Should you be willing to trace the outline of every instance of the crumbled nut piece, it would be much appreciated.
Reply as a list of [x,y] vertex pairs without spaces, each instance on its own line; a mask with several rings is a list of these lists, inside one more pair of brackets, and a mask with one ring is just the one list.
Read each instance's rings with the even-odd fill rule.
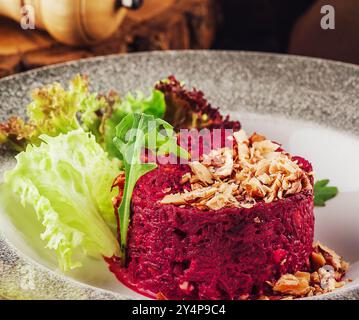
[[321,253],[317,253],[313,251],[311,255],[311,260],[315,267],[317,269],[325,265],[326,263],[326,261],[324,257]]
[[320,286],[324,291],[325,292],[329,292],[333,291],[336,287],[336,281],[334,277],[334,269],[332,270],[328,270],[324,268],[320,268],[318,271],[318,272],[320,279]]
[[161,191],[164,193],[169,193],[172,189],[173,188],[169,187],[164,189]]
[[249,139],[250,143],[252,144],[256,142],[260,142],[266,140],[266,137],[258,134],[256,133],[254,133]]
[[[295,296],[303,296],[309,292],[310,291],[309,280],[307,276],[302,276],[304,275],[300,274],[298,276],[290,274],[285,274],[276,282],[273,288],[274,291],[277,292],[284,294],[287,294]],[[308,273],[309,277],[310,279],[310,275]]]
[[191,173],[189,172],[183,175],[181,180],[180,183],[182,185],[190,181],[191,177]]
[[160,292],[156,295],[156,299],[159,300],[168,300],[168,298],[161,292]]
[[261,221],[259,217],[255,217],[257,218],[254,218],[254,223],[259,224],[261,223]]
[[263,198],[266,194],[265,190],[264,190],[262,185],[260,181],[256,178],[252,178],[246,183],[245,187],[248,194],[250,196],[254,198]]
[[335,289],[343,287],[345,285],[345,281],[338,281],[340,282],[336,282],[335,285]]
[[319,275],[317,271],[316,271],[312,273],[311,276],[311,280],[313,283],[318,284],[320,283],[320,279]]
[[190,192],[186,192],[182,194],[182,196],[184,199],[184,200],[188,202],[191,201],[198,199],[209,198],[217,193],[217,188],[211,187],[205,187],[207,188],[197,189]]
[[183,205],[187,203],[181,194],[177,193],[179,194],[173,194],[167,195],[162,199],[160,203],[163,204],[170,204],[179,205]]
[[183,291],[187,293],[189,293],[194,290],[194,286],[187,281],[182,282],[179,286],[179,288]]
[[266,173],[264,173],[258,176],[257,177],[257,178],[261,183],[265,185],[269,185],[271,184],[271,180],[272,180],[270,176]]
[[224,197],[223,194],[216,194],[213,198],[209,200],[206,204],[207,207],[212,210],[218,210],[223,208],[226,206],[226,202]]
[[228,149],[224,149],[223,152],[223,156],[224,162],[223,166],[222,166],[215,170],[214,174],[213,175],[218,178],[224,178],[229,176],[232,174],[234,162],[233,159],[233,153]]
[[276,151],[279,147],[280,146],[274,143],[269,140],[263,140],[265,141],[255,142],[254,141],[252,149],[254,153],[255,153],[259,152],[261,155],[271,153]]
[[214,197],[210,200],[205,203],[208,208],[212,210],[218,210],[223,208],[229,205],[237,205],[238,203],[236,199],[232,195],[235,190],[238,189],[238,186],[232,183],[233,184],[222,184],[218,189],[218,191]]
[[199,162],[197,161],[190,163],[189,165],[194,174],[198,177],[199,180],[207,184],[212,184],[213,182],[212,175],[208,168]]
[[310,280],[310,273],[306,272],[301,272],[299,271],[294,274],[297,278],[301,278],[304,279],[309,282]]
[[233,133],[233,135],[238,145],[239,144],[243,144],[243,143],[248,141],[248,137],[245,131],[244,130],[240,130],[240,131]]
[[329,248],[318,242],[315,245],[323,255],[325,259],[327,264],[329,264],[335,268],[335,270],[340,270],[342,266],[342,258],[333,250]]

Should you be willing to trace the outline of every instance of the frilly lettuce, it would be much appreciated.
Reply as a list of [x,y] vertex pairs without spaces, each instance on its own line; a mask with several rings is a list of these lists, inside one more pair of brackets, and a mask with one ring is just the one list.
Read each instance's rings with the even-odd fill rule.
[[61,84],[55,83],[35,90],[32,94],[32,101],[27,108],[28,121],[15,117],[10,118],[7,122],[0,124],[0,144],[5,144],[17,151],[23,151],[28,143],[37,145],[41,142],[38,136],[45,134],[54,137],[58,135],[82,128],[87,132],[91,132],[95,136],[98,143],[113,157],[118,156],[118,152],[112,141],[115,135],[115,128],[126,115],[135,112],[150,114],[156,117],[163,117],[165,110],[165,102],[164,93],[154,89],[149,97],[145,97],[143,93],[138,92],[136,96],[129,94],[122,100],[114,91],[105,96],[90,92],[87,77],[78,75],[71,81],[68,90],[63,88]]
[[46,247],[56,251],[60,268],[65,271],[81,266],[81,260],[86,256],[97,258],[119,255],[119,246],[115,235],[116,221],[112,201],[111,187],[114,180],[119,173],[118,163],[109,160],[107,155],[96,141],[94,136],[80,129],[54,137],[43,135],[39,137],[42,141],[39,146],[28,145],[25,152],[20,153],[17,157],[17,165],[15,169],[5,174],[5,185],[19,197],[23,206],[33,206],[37,216],[37,220],[44,230],[40,237],[47,243]]

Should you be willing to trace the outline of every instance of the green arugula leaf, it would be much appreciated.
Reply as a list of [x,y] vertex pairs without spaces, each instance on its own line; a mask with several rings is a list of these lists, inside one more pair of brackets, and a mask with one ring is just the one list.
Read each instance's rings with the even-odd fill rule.
[[138,91],[136,97],[129,93],[123,101],[117,98],[113,105],[110,116],[104,121],[104,140],[105,148],[110,157],[116,157],[120,159],[121,155],[117,147],[113,145],[113,140],[116,134],[116,127],[128,114],[135,113],[143,113],[152,115],[156,118],[163,118],[166,108],[165,98],[163,93],[157,90],[153,90],[150,96],[146,97],[140,92]]
[[188,153],[178,146],[176,137],[172,126],[166,122],[151,115],[133,113],[126,116],[116,128],[116,136],[114,139],[114,143],[121,155],[120,158],[123,162],[126,180],[121,204],[118,211],[120,224],[121,252],[122,262],[124,263],[126,255],[127,236],[130,219],[130,209],[132,194],[138,180],[147,173],[157,168],[157,164],[154,162],[145,163],[141,161],[141,155],[144,148],[148,149],[157,154],[163,155],[172,153],[178,157],[188,157]]
[[330,181],[327,179],[323,180],[321,180],[316,182],[314,186],[314,205],[318,207],[323,207],[326,205],[326,201],[327,201],[337,196],[337,195],[339,191],[337,187],[328,186],[328,185]]

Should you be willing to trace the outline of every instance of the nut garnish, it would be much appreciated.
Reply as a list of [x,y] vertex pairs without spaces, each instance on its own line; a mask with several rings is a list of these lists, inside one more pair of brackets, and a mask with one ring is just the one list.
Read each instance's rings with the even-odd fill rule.
[[213,150],[208,154],[203,155],[200,161],[194,161],[189,164],[192,172],[184,175],[181,180],[181,184],[190,183],[192,192],[187,191],[172,197],[166,196],[160,203],[165,204],[184,205],[183,199],[188,204],[203,210],[217,210],[227,207],[252,208],[257,202],[262,201],[268,203],[285,198],[300,192],[313,189],[310,178],[312,174],[302,170],[296,161],[292,160],[290,155],[279,149],[279,145],[256,133],[249,138],[244,131],[240,130],[228,138],[234,142],[234,149],[222,148]]
[[169,204],[182,205],[187,203],[184,199],[182,195],[180,194],[169,194],[171,195],[167,195],[162,199],[161,204]]
[[212,175],[208,168],[199,162],[197,161],[194,162],[190,163],[189,165],[194,174],[197,176],[200,181],[207,184],[213,184]]
[[[340,288],[345,285],[346,282],[350,282],[350,279],[344,280],[343,279],[348,268],[348,263],[343,260],[336,252],[320,243],[315,243],[313,246],[313,252],[311,256],[311,269],[315,271],[311,273],[305,272],[297,272],[294,274],[285,274],[274,284],[267,282],[272,288],[274,293],[284,295],[285,298],[292,297],[292,298],[309,297],[315,295],[319,295],[334,291],[335,289]],[[278,296],[269,297],[270,298],[276,299]]]
[[334,267],[335,270],[337,271],[342,269],[342,267],[345,269],[345,266],[342,266],[342,258],[334,251],[331,249],[325,246],[319,242],[317,242],[314,246],[315,250],[319,251],[323,256],[328,264]]
[[281,277],[275,284],[272,291],[278,292],[283,294],[287,294],[292,295],[297,297],[306,295],[310,290],[309,279],[310,281],[310,273],[298,272],[294,275],[290,274],[286,274]]

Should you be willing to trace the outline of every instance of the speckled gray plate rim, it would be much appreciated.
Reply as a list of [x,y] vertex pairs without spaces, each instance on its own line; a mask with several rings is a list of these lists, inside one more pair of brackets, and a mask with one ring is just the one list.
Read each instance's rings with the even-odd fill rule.
[[[195,51],[170,51],[110,56],[87,59],[55,66],[38,69],[0,80],[0,121],[12,115],[25,116],[25,107],[29,100],[29,92],[36,87],[56,81],[65,83],[77,73],[89,74],[92,88],[103,93],[113,88],[123,94],[138,89],[145,90],[153,86],[155,82],[172,74],[183,81],[204,91],[213,105],[220,106],[223,112],[241,110],[257,113],[280,115],[285,117],[310,121],[359,135],[359,67],[343,63],[311,58],[272,54],[249,52]],[[16,250],[0,231],[0,295],[10,298],[25,299],[127,299],[128,297],[77,282],[36,263]],[[359,288],[345,288],[336,292],[318,297],[315,299],[359,299]],[[0,149],[0,178],[11,163],[12,155]],[[32,275],[32,281],[28,281],[24,275]]]

